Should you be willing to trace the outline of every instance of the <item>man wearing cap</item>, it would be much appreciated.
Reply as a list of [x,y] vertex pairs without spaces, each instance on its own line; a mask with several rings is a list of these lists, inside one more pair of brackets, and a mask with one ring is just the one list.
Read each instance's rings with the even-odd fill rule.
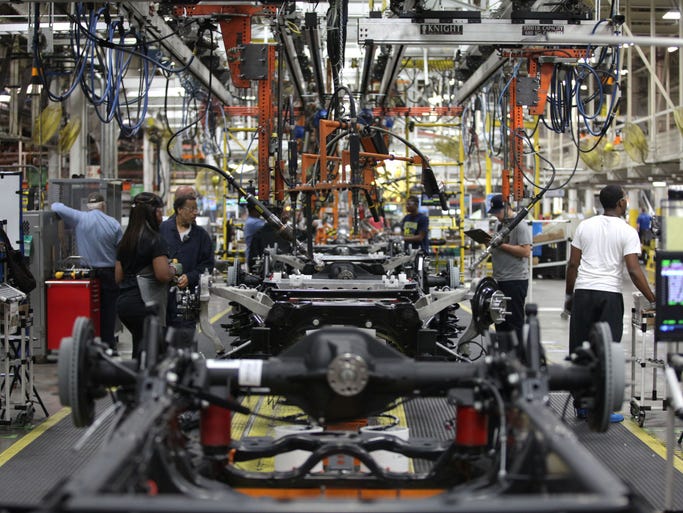
[[105,200],[101,193],[95,192],[87,196],[86,211],[76,210],[58,202],[52,204],[51,209],[63,219],[66,226],[75,231],[77,249],[84,265],[93,270],[93,276],[100,279],[100,336],[102,341],[110,346],[111,350],[116,350],[115,328],[116,322],[116,302],[118,295],[118,289],[114,277],[114,270],[117,246],[122,237],[122,228],[118,221],[105,213]]
[[[198,285],[200,275],[206,271],[212,272],[214,265],[214,256],[212,240],[209,234],[195,222],[198,213],[197,198],[192,188],[185,186],[176,191],[173,207],[175,213],[160,224],[160,234],[169,246],[169,258],[176,259],[182,264],[183,274],[179,276],[177,285],[181,289],[188,289],[192,290]],[[171,291],[167,312],[167,325],[182,329],[194,330],[196,326],[196,321],[191,319],[180,319],[178,316],[175,292]]]
[[[506,307],[510,313],[504,322],[496,325],[496,332],[515,332],[519,343],[523,342],[524,306],[528,288],[529,278],[529,260],[531,251],[532,239],[531,227],[526,222],[521,222],[509,232],[508,240],[491,250],[493,278],[497,281],[499,288],[509,300]],[[497,218],[496,231],[500,231],[504,227],[506,222],[512,219],[515,214],[510,205],[506,202],[500,193],[491,198],[489,213]]]

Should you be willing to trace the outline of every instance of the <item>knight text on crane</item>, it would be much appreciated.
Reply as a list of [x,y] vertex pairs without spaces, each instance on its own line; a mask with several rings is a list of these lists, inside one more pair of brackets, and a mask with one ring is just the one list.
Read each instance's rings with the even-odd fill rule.
[[452,35],[463,35],[463,25],[457,24],[420,24],[420,34],[425,35],[437,34]]

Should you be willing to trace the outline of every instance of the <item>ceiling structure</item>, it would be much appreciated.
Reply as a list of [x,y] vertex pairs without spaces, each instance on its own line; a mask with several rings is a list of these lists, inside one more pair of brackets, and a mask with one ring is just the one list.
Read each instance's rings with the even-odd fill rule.
[[[65,91],[78,64],[73,44],[80,32],[80,45],[86,45],[85,31],[129,45],[144,43],[154,62],[153,69],[145,68],[145,60],[134,58],[127,64],[125,78],[117,82],[130,104],[123,110],[118,96],[116,101],[102,100],[97,108],[99,117],[118,122],[123,132],[133,134],[145,128],[145,118],[165,118],[174,128],[190,123],[198,103],[209,99],[235,109],[244,108],[245,116],[231,119],[231,126],[240,131],[241,144],[232,146],[235,161],[245,161],[250,149],[249,129],[256,127],[252,118],[259,103],[255,82],[236,88],[234,48],[226,47],[228,22],[245,15],[250,19],[250,44],[281,44],[284,58],[282,102],[292,98],[292,105],[313,117],[316,111],[325,108],[333,90],[343,85],[351,91],[360,108],[388,111],[399,108],[440,108],[450,126],[419,127],[413,132],[419,143],[445,161],[458,159],[443,144],[458,140],[462,134],[456,115],[474,101],[495,75],[510,72],[510,57],[505,53],[525,25],[560,26],[568,42],[552,39],[552,43],[564,45],[592,36],[596,19],[623,15],[630,34],[644,38],[646,58],[656,62],[666,58],[666,70],[660,62],[656,69],[676,107],[681,106],[680,80],[672,70],[679,69],[680,51],[667,52],[663,38],[680,38],[680,21],[663,17],[670,11],[680,11],[680,0],[637,0],[618,5],[589,5],[577,0],[557,2],[509,1],[480,2],[395,0],[383,3],[354,1],[328,3],[266,4],[210,0],[197,4],[125,2],[110,5],[95,3],[90,11],[71,2],[0,2],[0,41],[5,52],[0,71],[2,86],[16,92],[16,99],[25,109],[38,46],[42,68],[52,70],[52,89],[59,93]],[[577,180],[597,181],[650,179],[654,176],[677,177],[680,165],[679,141],[669,135],[671,148],[650,154],[644,163],[627,162],[612,169],[576,173]],[[630,58],[640,78],[630,80],[630,116],[649,124],[650,109],[671,110],[664,100],[648,101],[648,81],[649,70],[636,53]],[[654,144],[656,131],[672,132],[672,119],[655,121],[646,131]],[[420,25],[444,25],[460,27],[449,32],[426,34]],[[102,53],[86,71],[102,75],[107,67]],[[552,157],[558,168],[570,167],[571,158],[556,152]],[[543,28],[534,37],[545,42],[556,34]],[[102,84],[93,82],[90,100],[100,98]],[[249,15],[234,14],[236,7],[247,5],[255,10]],[[409,124],[408,115],[397,115],[395,122]],[[608,36],[612,31],[604,25],[595,33]],[[220,151],[220,141],[213,141],[214,150]],[[562,143],[571,152],[568,136]],[[433,114],[423,121],[436,122]],[[119,33],[107,33],[114,25]],[[422,118],[410,118],[419,125]],[[212,146],[206,139],[198,143]]]

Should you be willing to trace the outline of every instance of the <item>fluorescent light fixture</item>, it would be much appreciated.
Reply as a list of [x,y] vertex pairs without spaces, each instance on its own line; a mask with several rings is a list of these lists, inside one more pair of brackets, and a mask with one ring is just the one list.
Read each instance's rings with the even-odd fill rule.
[[[0,34],[20,34],[25,35],[27,30],[27,26],[25,22],[23,23],[8,23],[0,25]],[[71,22],[55,22],[50,24],[50,29],[55,33],[70,33],[73,29]],[[96,25],[95,32],[107,31],[108,25],[104,22],[98,22]]]
[[653,187],[666,187],[667,185],[667,183],[663,181],[656,181],[652,182],[652,184]]
[[672,53],[678,50],[678,47],[676,46],[670,46],[672,47],[668,47],[667,50],[670,53]]
[[662,16],[662,19],[671,20],[680,20],[680,11],[676,11],[672,10],[667,12]]
[[8,94],[2,93],[4,94],[0,94],[0,103],[9,103],[11,99],[11,96]]
[[181,97],[185,95],[185,89],[180,86],[173,86],[169,87],[167,92],[166,87],[151,87],[148,91],[148,98],[164,98],[168,91],[168,98]]

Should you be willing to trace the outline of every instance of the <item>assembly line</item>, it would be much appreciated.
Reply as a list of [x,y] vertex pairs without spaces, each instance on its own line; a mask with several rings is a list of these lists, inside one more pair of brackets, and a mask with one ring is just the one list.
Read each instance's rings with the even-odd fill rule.
[[606,3],[518,1],[330,0],[329,4],[284,2],[38,2],[0,3],[0,305],[3,309],[0,378],[0,510],[11,512],[317,512],[642,512],[683,510],[681,374],[683,370],[683,93],[681,0]]

